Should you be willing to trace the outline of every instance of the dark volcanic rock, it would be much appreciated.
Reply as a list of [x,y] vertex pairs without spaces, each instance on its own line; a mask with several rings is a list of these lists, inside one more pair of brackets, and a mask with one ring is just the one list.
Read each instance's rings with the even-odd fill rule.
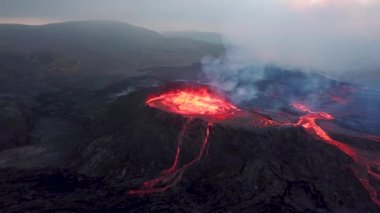
[[[30,211],[107,211],[158,212],[162,211],[201,212],[332,212],[378,212],[378,207],[370,201],[368,193],[364,190],[349,168],[352,160],[333,147],[309,136],[302,128],[288,127],[254,128],[235,127],[227,123],[216,124],[212,129],[210,136],[210,144],[208,156],[188,170],[176,187],[164,193],[141,196],[128,196],[128,190],[138,188],[143,181],[158,176],[162,170],[169,166],[174,156],[178,134],[186,119],[180,116],[145,107],[144,100],[149,91],[141,90],[118,98],[109,105],[106,115],[106,119],[85,130],[81,135],[88,137],[75,149],[68,148],[69,144],[58,146],[65,147],[62,152],[73,152],[70,158],[64,158],[59,162],[65,164],[68,169],[35,169],[23,170],[12,168],[2,169],[0,182],[1,188],[1,206],[9,212]],[[196,119],[190,123],[185,137],[182,162],[192,159],[198,152],[202,138],[205,132],[206,122]],[[45,161],[47,156],[41,155],[39,161]]]
[[[144,102],[148,95],[159,90],[155,86],[178,80],[199,80],[201,65],[179,66],[197,61],[206,54],[218,55],[223,50],[222,46],[182,39],[168,39],[154,32],[119,23],[105,22],[95,23],[80,22],[31,27],[12,25],[0,26],[0,64],[0,212],[235,212],[379,212],[379,208],[371,201],[368,193],[354,176],[351,168],[352,160],[337,149],[309,135],[304,129],[290,126],[261,128],[257,125],[247,126],[226,122],[218,123],[213,126],[210,133],[208,155],[185,172],[177,186],[164,193],[141,196],[128,196],[128,190],[139,188],[142,182],[160,175],[161,171],[170,166],[174,157],[180,130],[186,121],[184,117],[148,107]],[[367,91],[352,97],[353,103],[346,105],[331,104],[331,97],[340,88],[352,88],[347,84],[338,82],[319,76],[268,67],[269,72],[252,87],[258,90],[258,98],[246,103],[241,107],[276,110],[292,115],[295,119],[296,111],[289,109],[289,101],[304,96],[323,100],[314,107],[331,112],[347,112],[350,116],[346,117],[339,114],[336,121],[320,122],[331,124],[332,130],[338,126],[354,132],[358,131],[378,135],[379,117],[376,113],[379,108],[378,92]],[[195,158],[198,152],[207,126],[206,121],[193,118],[185,135],[181,164]],[[364,138],[355,138],[335,130],[331,136],[353,146],[374,151],[380,150],[379,144],[370,143]],[[311,84],[306,88],[298,86],[315,80],[322,84]],[[352,94],[343,92],[339,96],[345,97]],[[242,70],[240,78],[244,78],[246,70]],[[248,80],[240,83],[255,84]]]

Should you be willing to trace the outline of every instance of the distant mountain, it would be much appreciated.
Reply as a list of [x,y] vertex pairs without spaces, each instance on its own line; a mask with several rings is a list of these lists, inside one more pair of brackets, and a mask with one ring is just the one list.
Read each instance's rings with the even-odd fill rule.
[[168,31],[161,33],[165,36],[169,38],[186,38],[195,40],[204,41],[211,43],[218,44],[222,44],[222,38],[220,34],[212,32],[205,32],[193,30],[188,30],[190,31]]
[[[99,75],[114,75],[129,76],[137,74],[137,70],[151,67],[164,66],[183,66],[198,62],[206,55],[218,55],[224,50],[221,45],[181,38],[167,38],[156,32],[121,22],[105,21],[78,21],[35,26],[0,24],[0,81],[5,81],[9,78],[14,79],[27,77],[31,80],[36,79],[50,79],[61,80],[69,77],[69,81],[87,80],[94,84],[94,76]],[[105,80],[107,77],[97,78],[95,80]]]

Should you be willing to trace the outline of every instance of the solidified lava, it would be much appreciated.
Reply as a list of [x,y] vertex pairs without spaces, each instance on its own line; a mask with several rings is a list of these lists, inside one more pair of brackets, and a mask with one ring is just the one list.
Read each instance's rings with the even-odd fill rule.
[[[176,152],[172,166],[162,172],[160,177],[146,181],[142,185],[140,189],[130,190],[127,194],[134,195],[140,195],[165,191],[174,186],[180,179],[185,171],[195,163],[201,160],[207,153],[208,141],[213,122],[230,118],[236,115],[241,110],[236,107],[225,99],[210,90],[208,87],[203,86],[201,87],[176,89],[148,98],[146,104],[152,107],[178,114],[186,116],[188,120],[182,128],[179,135]],[[196,158],[188,162],[181,166],[179,164],[184,137],[193,117],[200,117],[208,121],[204,137],[203,138],[199,153]]]

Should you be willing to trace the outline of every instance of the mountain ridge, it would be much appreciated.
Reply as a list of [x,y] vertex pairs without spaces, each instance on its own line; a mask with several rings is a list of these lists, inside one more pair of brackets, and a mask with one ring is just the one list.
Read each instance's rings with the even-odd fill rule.
[[[199,62],[205,55],[220,55],[224,50],[224,46],[189,39],[167,38],[154,31],[121,22],[105,21],[75,21],[36,26],[0,24],[0,80],[7,81],[15,76],[22,78],[29,77],[28,81],[43,80],[50,80],[61,81],[66,78],[70,81],[76,81],[80,78],[101,80],[114,76],[123,77],[140,75],[138,70],[151,67],[168,66],[187,66]],[[99,75],[109,77],[98,78]]]

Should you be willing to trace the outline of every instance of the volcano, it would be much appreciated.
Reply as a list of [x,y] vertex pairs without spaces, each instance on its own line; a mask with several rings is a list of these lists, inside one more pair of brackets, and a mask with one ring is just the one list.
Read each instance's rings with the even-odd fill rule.
[[[137,190],[130,190],[128,193],[132,195],[167,191],[171,187],[173,187],[178,182],[185,171],[192,166],[195,162],[200,161],[207,151],[209,136],[211,128],[214,122],[233,117],[241,110],[236,107],[225,99],[218,95],[209,88],[205,86],[197,86],[193,87],[176,89],[151,97],[146,100],[147,105],[166,111],[186,116],[188,120],[186,122],[179,135],[175,157],[172,166],[164,171],[160,177],[144,182],[142,188]],[[199,153],[196,158],[178,168],[182,146],[183,138],[186,133],[187,128],[193,117],[200,117],[207,120],[208,122],[205,135],[201,145]]]
[[[335,118],[328,112],[316,112],[306,105],[300,102],[293,102],[289,105],[297,110],[306,114],[300,116],[297,122],[292,123],[291,119],[287,121],[278,121],[267,118],[257,112],[245,112],[228,101],[219,93],[213,92],[208,86],[189,85],[174,89],[155,95],[151,95],[145,102],[148,106],[172,113],[179,114],[187,119],[179,134],[177,144],[176,153],[172,166],[162,172],[160,177],[145,181],[140,189],[128,191],[130,195],[140,195],[166,191],[174,186],[179,182],[185,171],[191,167],[196,162],[200,161],[207,151],[210,131],[215,122],[222,121],[227,119],[236,120],[240,117],[244,117],[252,121],[252,128],[264,128],[276,126],[302,127],[313,137],[335,147],[348,156],[353,159],[354,163],[352,168],[353,172],[357,179],[368,192],[373,203],[380,206],[380,199],[375,185],[380,183],[380,158],[373,153],[366,151],[362,151],[343,142],[333,139],[321,125],[317,124],[316,120],[325,120],[330,121]],[[189,125],[194,117],[197,117],[207,121],[206,131],[201,144],[199,153],[196,158],[180,166],[180,158],[183,145],[183,139]],[[377,136],[367,135],[367,139],[378,143]],[[339,104],[346,104],[346,101],[338,101]],[[289,113],[286,117],[292,117]],[[278,118],[280,116],[276,113]]]

